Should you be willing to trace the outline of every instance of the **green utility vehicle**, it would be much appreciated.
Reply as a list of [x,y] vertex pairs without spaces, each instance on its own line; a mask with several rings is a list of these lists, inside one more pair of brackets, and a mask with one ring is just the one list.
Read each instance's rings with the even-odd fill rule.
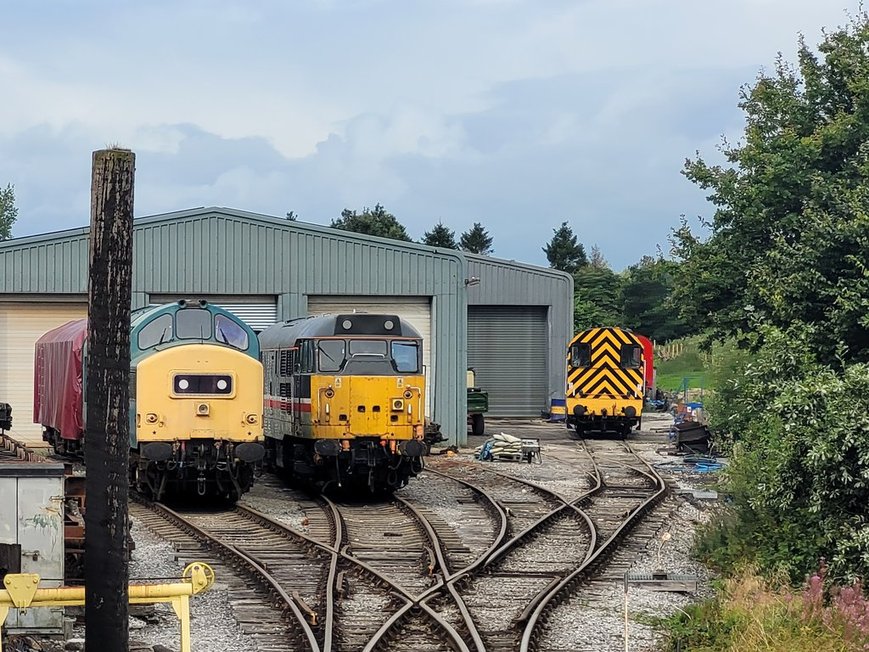
[[484,413],[488,411],[489,407],[488,393],[477,387],[476,388],[475,372],[473,368],[467,369],[467,422],[471,429],[473,435],[477,436],[481,436],[485,434],[485,428]]

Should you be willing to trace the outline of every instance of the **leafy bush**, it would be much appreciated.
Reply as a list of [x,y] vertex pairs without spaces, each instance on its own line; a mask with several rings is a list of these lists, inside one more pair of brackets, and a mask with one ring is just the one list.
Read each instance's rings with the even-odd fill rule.
[[804,576],[820,557],[831,559],[831,570],[838,579],[865,576],[869,570],[869,403],[869,365],[855,363],[839,373],[815,362],[805,342],[814,336],[810,327],[794,327],[786,332],[770,328],[762,329],[764,344],[749,358],[736,353],[724,362],[732,376],[723,382],[709,408],[713,423],[719,425],[731,444],[732,458],[723,482],[733,499],[730,512],[703,534],[697,548],[711,562],[731,571],[741,555],[767,571],[783,570],[796,580]]

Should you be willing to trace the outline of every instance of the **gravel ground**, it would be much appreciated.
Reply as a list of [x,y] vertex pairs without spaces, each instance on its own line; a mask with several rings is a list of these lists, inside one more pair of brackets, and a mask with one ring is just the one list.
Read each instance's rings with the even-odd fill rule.
[[[648,461],[656,466],[677,490],[660,509],[666,510],[666,517],[655,520],[661,527],[646,525],[650,539],[644,550],[625,553],[631,572],[647,572],[660,567],[670,572],[697,576],[699,591],[689,594],[654,592],[633,585],[628,593],[630,650],[647,652],[656,649],[662,635],[644,623],[655,617],[664,617],[711,594],[709,571],[689,558],[695,528],[708,519],[715,500],[697,500],[677,493],[709,489],[715,474],[692,472],[692,467],[681,464],[681,457],[668,455],[667,432],[654,432],[667,427],[672,420],[666,415],[644,416],[644,431],[631,437],[631,444]],[[578,652],[585,650],[600,652],[624,650],[624,593],[622,581],[604,578],[589,585],[572,600],[561,605],[552,614],[545,638],[546,649]],[[522,436],[540,437],[543,450],[543,464],[481,463],[473,459],[474,442],[457,457],[466,462],[531,480],[568,497],[586,489],[585,465],[561,425],[535,422],[529,426],[511,425],[512,430],[523,429]],[[232,618],[228,593],[218,574],[217,583],[210,590],[191,599],[193,649],[199,652],[250,652],[252,644]],[[137,544],[130,567],[131,578],[178,578],[182,568],[171,545],[133,521],[133,536]],[[169,605],[134,608],[130,621],[131,638],[146,643],[139,650],[179,650],[178,622]],[[443,491],[442,482],[424,474],[403,491],[453,525],[465,541],[471,542],[467,513],[455,505],[455,492]],[[305,511],[292,497],[264,485],[256,485],[243,501],[294,528],[306,530]],[[338,603],[340,614],[349,622],[367,620],[372,612],[389,612],[388,600],[373,596],[367,591],[351,591],[350,597]],[[479,537],[471,546],[476,553],[488,537]],[[74,637],[83,638],[83,627],[74,628]],[[469,597],[472,603],[480,588],[476,586]],[[665,532],[671,536],[662,547],[660,543]]]
[[[614,557],[613,563],[621,561],[630,566],[630,573],[650,572],[661,567],[669,573],[697,576],[699,590],[690,594],[650,591],[639,586],[631,586],[628,594],[629,648],[633,652],[652,652],[662,643],[662,634],[646,623],[653,618],[667,617],[687,605],[712,596],[709,571],[691,558],[690,551],[696,527],[709,519],[715,500],[689,500],[688,495],[678,495],[678,491],[709,490],[715,479],[714,474],[693,472],[691,466],[682,464],[682,457],[666,454],[670,446],[665,431],[673,421],[668,414],[646,414],[643,419],[643,431],[632,435],[630,443],[639,454],[662,473],[676,491],[659,509],[666,510],[666,518],[656,520],[661,526],[640,525],[635,532],[650,535],[649,544],[640,552],[625,552]],[[542,646],[548,650],[570,652],[621,652],[624,648],[624,587],[622,581],[612,578],[595,581],[552,612]],[[538,422],[528,435],[540,437],[544,455],[544,464],[491,463],[504,472],[538,482],[556,491],[571,495],[570,483],[577,487],[575,468],[585,466],[572,455],[558,455],[571,446],[562,426],[552,424],[548,429]],[[482,442],[476,441],[461,451],[462,459],[473,460],[473,447]],[[661,546],[662,536],[669,532],[670,538]]]
[[[204,592],[190,599],[191,623],[191,646],[197,652],[247,652],[251,646],[230,615],[231,611],[226,588],[218,574],[214,585]],[[130,576],[133,581],[139,578],[178,578],[184,568],[175,559],[175,549],[168,543],[137,523],[134,518],[132,532],[136,545],[130,565]],[[180,649],[180,624],[169,604],[158,604],[145,612],[150,614],[145,618],[130,617],[130,636],[150,644],[161,644],[173,650]]]
[[240,503],[247,505],[300,532],[307,533],[307,521],[305,512],[293,498],[294,491],[282,486],[279,480],[268,479],[268,480],[261,479],[259,483],[255,483],[249,492],[242,497]]

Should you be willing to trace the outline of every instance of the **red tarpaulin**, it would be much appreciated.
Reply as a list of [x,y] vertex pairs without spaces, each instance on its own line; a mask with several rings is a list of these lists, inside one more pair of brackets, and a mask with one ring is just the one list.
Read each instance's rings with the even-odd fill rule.
[[650,389],[654,383],[653,347],[653,343],[649,338],[635,333],[635,335],[639,340],[643,347],[643,356],[644,362],[645,388]]
[[35,344],[34,373],[34,401],[33,408],[34,422],[57,430],[63,439],[80,440],[83,434],[82,365],[82,348],[87,335],[87,319],[79,319],[60,326],[44,334]]

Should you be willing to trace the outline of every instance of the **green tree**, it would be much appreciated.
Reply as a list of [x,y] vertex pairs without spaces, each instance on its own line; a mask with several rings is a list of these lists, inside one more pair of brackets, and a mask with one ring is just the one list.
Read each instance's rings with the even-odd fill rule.
[[588,263],[583,245],[579,243],[568,222],[564,221],[559,228],[553,230],[554,235],[550,241],[543,249],[552,268],[572,274]]
[[492,247],[493,239],[479,222],[474,222],[472,228],[462,234],[460,240],[460,246],[463,251],[476,254],[489,255],[495,251]]
[[845,27],[826,34],[816,54],[800,39],[797,65],[790,65],[780,58],[771,74],[761,74],[753,85],[743,88],[739,105],[745,114],[746,130],[736,146],[725,141],[721,148],[727,165],[710,165],[699,156],[686,162],[684,175],[705,190],[716,209],[708,225],[710,237],[700,239],[685,223],[673,233],[674,251],[684,262],[676,295],[688,322],[711,327],[716,335],[743,334],[764,323],[786,329],[791,323],[817,324],[812,345],[824,361],[869,359],[869,82],[869,17],[863,13]]
[[345,208],[341,214],[341,218],[333,220],[330,226],[334,228],[370,235],[410,242],[412,238],[408,236],[406,229],[392,214],[387,212],[381,204],[376,204],[375,209],[364,208],[361,214]]
[[593,245],[591,249],[591,257],[588,264],[594,267],[601,268],[608,268],[609,266],[600,249],[597,245]]
[[8,184],[5,189],[0,189],[0,241],[11,238],[12,228],[17,219],[18,209],[15,204],[14,186]]
[[688,325],[682,318],[672,300],[672,295],[676,282],[678,263],[660,258],[645,256],[640,262],[629,267],[623,275],[620,301],[624,318],[624,325],[654,340],[665,341],[682,337],[690,333]]
[[576,331],[598,326],[616,326],[622,324],[623,320],[620,302],[620,291],[622,279],[608,267],[595,267],[587,265],[578,270],[574,275],[574,323]]
[[459,249],[455,239],[455,232],[440,221],[429,231],[425,232],[421,242],[429,246],[453,249]]

